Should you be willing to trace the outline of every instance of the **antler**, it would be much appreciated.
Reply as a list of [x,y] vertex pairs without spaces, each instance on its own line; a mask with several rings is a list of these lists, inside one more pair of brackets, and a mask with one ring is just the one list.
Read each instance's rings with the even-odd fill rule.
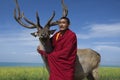
[[62,17],[66,17],[68,14],[68,9],[64,2],[64,0],[61,1],[62,5],[63,13]]
[[[38,14],[38,12],[36,12],[36,16],[37,22],[36,24],[29,20],[24,16],[24,13],[21,13],[20,8],[18,4],[18,2],[19,1],[15,0],[16,6],[15,10],[14,11],[14,17],[17,22],[24,27],[31,29],[36,28],[39,30],[43,28],[42,27],[40,24],[40,20]],[[54,11],[53,14],[45,26],[46,27],[50,28],[52,26],[58,25],[58,20],[53,22],[52,21],[53,17],[54,19],[55,13]],[[61,0],[62,8],[63,10],[62,17],[66,17],[68,14],[68,10],[65,4],[64,5],[64,0]],[[17,11],[18,14],[16,14]],[[26,20],[27,23],[25,23]]]
[[[45,27],[50,28],[51,26],[55,26],[52,24],[51,23],[51,22],[55,15],[55,10],[52,15],[46,24]],[[55,24],[55,23],[54,22],[54,24]],[[57,24],[56,23],[56,25],[57,25]]]
[[[68,9],[64,2],[64,0],[61,0],[62,8],[63,12],[62,13],[62,17],[67,17],[68,13]],[[50,25],[53,26],[58,25],[58,21],[54,21],[56,22],[51,22]]]
[[[20,7],[19,8],[18,1],[17,0],[15,0],[16,6],[15,10],[14,10],[14,17],[17,22],[24,27],[29,28],[29,29],[37,28],[38,30],[42,28],[42,26],[40,25],[40,23],[39,23],[39,16],[38,16],[38,12],[36,12],[36,19],[37,19],[37,23],[35,24],[35,23],[33,23],[32,21],[28,20],[24,15],[24,13],[21,13],[21,11],[20,11]],[[28,24],[24,23],[25,20]],[[17,11],[18,15],[16,15],[16,11]],[[28,24],[29,24],[29,25]]]

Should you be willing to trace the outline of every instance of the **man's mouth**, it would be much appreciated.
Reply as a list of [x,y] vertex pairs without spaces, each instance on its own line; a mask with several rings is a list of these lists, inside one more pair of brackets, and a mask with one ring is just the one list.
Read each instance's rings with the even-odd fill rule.
[[65,28],[62,26],[60,26],[60,28]]

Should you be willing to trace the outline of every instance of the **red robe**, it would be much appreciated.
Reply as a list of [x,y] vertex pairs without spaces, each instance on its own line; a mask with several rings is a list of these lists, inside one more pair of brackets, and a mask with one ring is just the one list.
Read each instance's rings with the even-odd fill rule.
[[67,29],[65,33],[56,40],[56,37],[58,32],[54,35],[52,40],[54,49],[51,53],[47,54],[43,51],[39,50],[39,53],[43,55],[46,55],[50,69],[50,75],[49,80],[74,80],[74,78],[75,64],[77,49],[77,39],[75,33],[74,34],[71,30]]

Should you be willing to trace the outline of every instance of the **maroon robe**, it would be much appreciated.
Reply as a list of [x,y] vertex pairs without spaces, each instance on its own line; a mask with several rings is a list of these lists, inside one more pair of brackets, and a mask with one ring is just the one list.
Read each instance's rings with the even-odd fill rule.
[[74,34],[71,30],[67,29],[65,33],[56,40],[56,37],[58,32],[54,35],[52,40],[54,49],[51,53],[47,54],[43,51],[39,50],[39,53],[46,56],[47,58],[50,69],[50,76],[49,80],[74,80],[74,78],[75,64],[77,49],[77,41],[75,33]]

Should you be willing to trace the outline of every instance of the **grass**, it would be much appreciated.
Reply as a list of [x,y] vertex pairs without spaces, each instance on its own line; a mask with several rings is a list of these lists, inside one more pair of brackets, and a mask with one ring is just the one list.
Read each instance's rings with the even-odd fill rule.
[[[43,67],[0,67],[0,80],[48,80],[48,74],[47,70]],[[120,80],[120,68],[114,67],[100,67],[99,70],[99,77],[100,75],[99,80]]]
[[120,67],[103,67],[99,68],[99,76],[100,80],[120,80]]
[[0,67],[0,80],[48,80],[48,75],[47,70],[43,67]]

